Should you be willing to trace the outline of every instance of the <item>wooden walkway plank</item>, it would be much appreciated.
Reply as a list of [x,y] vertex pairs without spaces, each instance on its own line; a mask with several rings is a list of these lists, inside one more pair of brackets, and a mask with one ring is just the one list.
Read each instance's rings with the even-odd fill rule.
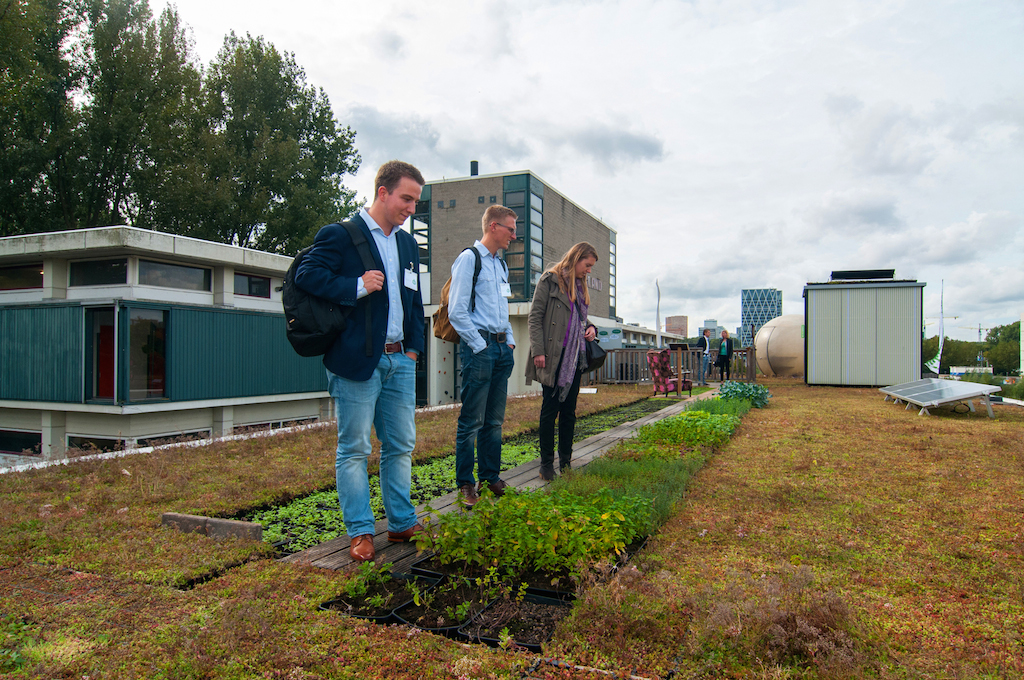
[[[633,437],[638,429],[644,425],[681,413],[695,401],[712,397],[718,393],[716,389],[705,393],[670,403],[660,410],[594,435],[574,444],[572,464],[575,471],[581,469],[621,441]],[[353,563],[348,551],[350,543],[349,536],[341,536],[285,557],[281,561],[334,570],[344,569]],[[392,563],[394,572],[407,571],[417,558],[415,543],[392,543],[387,540],[387,519],[375,522],[374,544],[377,564]],[[541,488],[550,483],[539,478],[540,459],[535,458],[503,473],[502,478],[510,486],[523,490],[533,490]],[[463,506],[458,502],[458,491],[453,491],[428,503],[436,515],[463,510]],[[417,507],[417,517],[426,516],[426,504]]]

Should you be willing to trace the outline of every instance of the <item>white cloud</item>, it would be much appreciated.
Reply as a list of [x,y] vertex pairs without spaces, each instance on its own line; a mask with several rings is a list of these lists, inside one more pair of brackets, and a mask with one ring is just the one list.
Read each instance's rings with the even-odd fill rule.
[[396,156],[417,164],[429,178],[464,176],[474,158],[485,173],[529,169],[618,230],[618,313],[630,321],[654,322],[654,277],[662,282],[662,314],[716,319],[729,328],[738,324],[741,288],[782,288],[784,311],[798,312],[804,283],[825,280],[833,269],[888,267],[927,283],[926,316],[935,316],[940,279],[963,324],[988,325],[1024,309],[1024,288],[1019,277],[1024,200],[1024,99],[1019,88],[1024,59],[1019,42],[1024,10],[1019,0],[931,2],[927,0],[792,0],[758,3],[747,0],[528,0],[524,2],[445,0],[419,5],[387,0],[300,0],[284,12],[267,0],[176,0],[182,19],[196,28],[197,49],[208,62],[228,30],[264,36],[280,49],[294,52],[312,84],[325,88],[341,123],[352,125],[364,166],[349,185],[368,196],[377,163]]

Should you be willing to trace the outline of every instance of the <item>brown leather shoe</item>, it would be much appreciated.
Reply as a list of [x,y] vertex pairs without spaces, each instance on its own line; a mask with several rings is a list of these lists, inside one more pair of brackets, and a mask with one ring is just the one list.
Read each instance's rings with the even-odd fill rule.
[[470,508],[478,502],[479,498],[476,488],[471,484],[459,486],[459,502]]
[[485,487],[490,489],[490,490],[496,498],[500,498],[504,493],[507,483],[500,479],[492,482],[481,480],[478,484],[477,490],[479,494]]
[[413,526],[401,532],[394,532],[388,531],[388,541],[397,543],[402,542],[411,542],[417,534],[421,532],[424,528],[418,523]]
[[365,534],[360,536],[352,537],[350,545],[350,555],[353,561],[360,562],[372,561],[375,557],[375,551],[373,543],[374,534]]

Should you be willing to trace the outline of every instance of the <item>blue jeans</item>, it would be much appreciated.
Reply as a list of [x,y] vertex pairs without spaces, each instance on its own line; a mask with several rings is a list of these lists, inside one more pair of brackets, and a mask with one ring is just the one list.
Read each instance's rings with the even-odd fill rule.
[[415,443],[415,362],[402,353],[384,354],[371,377],[365,381],[355,381],[340,377],[327,370],[329,391],[336,404],[338,431],[336,459],[336,477],[337,491],[347,533],[351,537],[375,533],[375,520],[370,504],[370,493],[367,475],[367,460],[371,452],[370,429],[372,424],[381,443],[379,473],[382,498],[390,531],[401,532],[416,524],[415,509],[410,500],[412,453]]
[[702,385],[706,384],[709,365],[709,357],[706,353],[701,355],[700,366],[698,376],[698,384]]
[[490,339],[486,348],[478,354],[474,354],[467,343],[460,343],[460,354],[462,366],[462,385],[461,389],[462,407],[458,422],[456,441],[456,478],[458,486],[474,484],[474,458],[478,466],[477,472],[481,481],[495,482],[499,479],[502,430],[507,396],[507,381],[514,366],[513,351],[507,344]]

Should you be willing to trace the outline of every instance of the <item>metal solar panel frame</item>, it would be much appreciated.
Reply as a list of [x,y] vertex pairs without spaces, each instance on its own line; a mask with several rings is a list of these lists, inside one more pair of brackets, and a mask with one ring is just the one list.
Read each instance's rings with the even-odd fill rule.
[[967,403],[971,412],[975,412],[974,399],[979,398],[986,407],[990,418],[994,418],[989,395],[1002,390],[999,386],[931,378],[927,378],[902,384],[880,388],[879,391],[886,395],[885,401],[892,399],[894,403],[906,402],[908,410],[912,404],[920,408],[919,415],[930,415],[928,409],[946,404]]

